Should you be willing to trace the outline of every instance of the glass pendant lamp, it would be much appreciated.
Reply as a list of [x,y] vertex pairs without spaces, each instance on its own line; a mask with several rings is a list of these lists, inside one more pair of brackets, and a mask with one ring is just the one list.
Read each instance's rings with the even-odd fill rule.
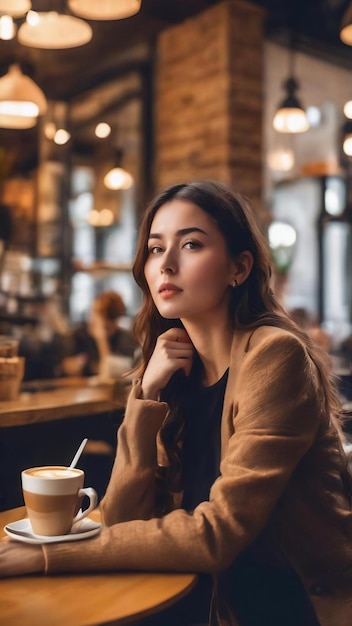
[[344,13],[341,24],[340,33],[340,37],[341,41],[347,45],[352,45],[352,2],[350,2],[345,13]]
[[284,84],[287,94],[283,101],[281,103],[274,117],[273,124],[274,128],[279,132],[290,133],[299,133],[307,131],[309,128],[309,124],[304,110],[295,93],[299,86],[296,80],[290,76]]
[[68,0],[68,5],[71,11],[77,15],[90,20],[113,20],[127,18],[139,12],[142,0]]
[[294,53],[292,48],[290,49],[289,66],[289,76],[283,84],[286,94],[279,106],[274,117],[273,122],[274,129],[279,132],[286,133],[301,133],[307,131],[310,126],[305,111],[296,94],[299,88],[299,83],[294,77],[294,70],[293,66],[294,62]]
[[15,64],[9,68],[8,73],[0,79],[0,127],[4,128],[21,129],[32,128],[37,122],[38,116],[44,114],[47,108],[47,102],[43,92],[30,77],[23,74],[19,66]]
[[26,22],[21,25],[18,31],[18,42],[26,46],[47,49],[61,49],[77,47],[88,43],[92,37],[92,29],[90,25],[82,19],[55,11],[43,12],[30,11],[27,15]]
[[107,173],[104,177],[104,184],[108,189],[113,190],[128,189],[132,186],[133,182],[133,178],[131,174],[127,172],[124,168],[120,167],[115,167],[107,172]]
[[4,14],[9,15],[13,17],[20,17],[26,14],[31,8],[31,0],[0,0],[0,14]]

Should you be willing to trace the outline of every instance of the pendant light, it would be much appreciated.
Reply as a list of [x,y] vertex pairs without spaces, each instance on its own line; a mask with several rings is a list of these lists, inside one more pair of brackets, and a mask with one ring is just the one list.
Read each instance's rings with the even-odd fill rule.
[[92,20],[115,20],[129,17],[139,12],[142,0],[68,0],[68,6],[72,12],[84,18]]
[[37,122],[38,116],[44,114],[47,108],[47,102],[43,92],[30,77],[23,74],[19,66],[15,64],[9,68],[8,73],[0,79],[0,127],[4,128],[19,129],[24,129],[33,127]]
[[345,13],[344,13],[341,24],[340,33],[340,37],[341,41],[347,45],[352,45],[352,2],[350,2]]
[[294,77],[294,52],[292,47],[290,47],[289,55],[289,76],[283,84],[286,94],[279,106],[273,120],[274,129],[279,132],[286,133],[299,133],[307,131],[309,128],[309,123],[305,112],[301,104],[296,95],[300,85]]
[[26,21],[20,27],[18,31],[18,42],[26,46],[44,49],[63,49],[81,46],[89,42],[92,37],[92,29],[90,25],[82,19],[55,11],[41,12],[29,11]]
[[31,8],[31,0],[0,0],[0,40],[9,41],[15,37],[17,30],[17,26],[14,21],[14,18],[18,18],[24,16]]
[[124,190],[128,189],[132,186],[134,181],[132,175],[128,172],[122,167],[123,155],[123,151],[119,148],[116,152],[115,160],[116,166],[111,169],[105,174],[104,179],[104,183],[105,187],[111,190]]
[[342,147],[344,155],[348,157],[352,157],[352,120],[348,119],[345,123],[342,130]]
[[116,190],[129,189],[133,183],[133,179],[132,175],[127,172],[124,168],[120,167],[115,167],[107,172],[107,173],[104,177],[104,184],[108,189],[112,190]]
[[0,0],[0,14],[4,14],[9,15],[13,17],[20,17],[26,14],[31,8],[31,0]]

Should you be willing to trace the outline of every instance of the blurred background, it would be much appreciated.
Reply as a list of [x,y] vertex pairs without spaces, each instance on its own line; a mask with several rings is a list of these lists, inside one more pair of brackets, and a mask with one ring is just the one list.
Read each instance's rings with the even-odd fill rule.
[[351,332],[352,108],[352,4],[347,0],[141,0],[66,0],[0,0],[0,317],[2,332],[15,332],[19,337],[40,327],[43,337],[64,322],[72,325],[83,320],[95,297],[104,290],[118,291],[126,304],[126,327],[139,309],[139,293],[130,274],[139,219],[147,202],[161,186],[195,178],[216,178],[228,182],[251,199],[272,251],[275,268],[275,287],[288,310],[301,310],[328,335],[330,349],[337,349]]

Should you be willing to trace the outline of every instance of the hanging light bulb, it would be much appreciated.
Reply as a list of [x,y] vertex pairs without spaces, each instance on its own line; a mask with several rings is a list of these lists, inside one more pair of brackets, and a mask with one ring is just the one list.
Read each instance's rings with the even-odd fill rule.
[[343,110],[344,111],[344,115],[349,119],[352,119],[352,100],[350,100],[345,102]]
[[128,189],[132,186],[133,182],[133,177],[124,169],[120,167],[115,167],[109,171],[104,177],[104,185],[109,189],[113,190]]
[[346,11],[343,16],[340,29],[340,37],[341,41],[347,45],[352,45],[352,3],[351,1]]
[[117,148],[115,156],[115,166],[107,172],[104,178],[104,184],[108,189],[113,190],[122,190],[129,189],[133,184],[133,176],[122,167],[123,161],[123,151],[121,148]]
[[111,20],[127,18],[139,12],[142,0],[69,0],[68,5],[71,11],[78,15],[87,19],[96,20]]
[[96,125],[95,131],[95,135],[99,138],[103,139],[107,137],[111,134],[111,127],[108,123],[104,122],[101,122]]
[[273,125],[275,130],[282,133],[299,133],[307,131],[310,126],[304,109],[297,97],[296,93],[299,88],[299,84],[294,77],[294,62],[295,58],[294,53],[294,36],[292,32],[290,35],[290,45],[288,50],[289,58],[289,70],[288,77],[282,85],[286,91],[286,96],[280,104],[273,119]]
[[43,12],[39,12],[29,11],[26,22],[21,25],[18,31],[18,40],[22,45],[45,49],[61,49],[77,47],[88,43],[92,37],[92,27],[85,21],[70,15],[62,14],[55,11]]
[[53,139],[54,143],[58,145],[64,145],[70,140],[71,136],[71,134],[67,130],[63,128],[60,128],[55,131]]
[[0,79],[0,127],[4,128],[23,129],[35,126],[38,116],[44,114],[47,108],[47,104],[46,99],[42,91],[31,78],[23,74],[19,66],[15,64],[9,68],[8,73]]
[[14,38],[16,33],[17,28],[15,24],[11,15],[2,15],[0,18],[0,40],[10,40]]
[[349,118],[345,123],[342,130],[342,142],[343,140],[342,146],[344,154],[349,157],[352,157],[352,122]]
[[299,86],[296,80],[291,76],[285,81],[284,86],[287,92],[287,95],[281,103],[274,117],[273,124],[274,128],[279,132],[288,133],[299,133],[307,131],[309,128],[309,124],[304,109],[297,98],[295,93]]

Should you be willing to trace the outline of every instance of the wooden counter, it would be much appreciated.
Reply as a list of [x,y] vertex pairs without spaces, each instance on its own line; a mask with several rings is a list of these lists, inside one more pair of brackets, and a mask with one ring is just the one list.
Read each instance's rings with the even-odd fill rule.
[[[21,505],[23,501],[21,486],[21,471],[25,468],[47,464],[66,465],[70,463],[82,439],[86,437],[90,440],[80,460],[80,466],[86,473],[86,486],[93,486],[98,493],[99,499],[103,494],[109,479],[116,449],[116,434],[123,417],[129,386],[123,381],[117,381],[113,384],[94,385],[95,381],[87,378],[75,379],[68,378],[26,383],[23,391],[16,401],[0,401],[0,511]],[[108,454],[104,453],[104,449],[111,450]]]
[[76,378],[71,380],[67,378],[37,383],[37,391],[34,384],[32,386],[27,385],[27,390],[20,393],[19,399],[11,401],[0,401],[0,427],[9,427],[49,421],[108,412],[125,406],[128,389],[128,383],[117,381],[113,384],[93,385],[92,379]]

